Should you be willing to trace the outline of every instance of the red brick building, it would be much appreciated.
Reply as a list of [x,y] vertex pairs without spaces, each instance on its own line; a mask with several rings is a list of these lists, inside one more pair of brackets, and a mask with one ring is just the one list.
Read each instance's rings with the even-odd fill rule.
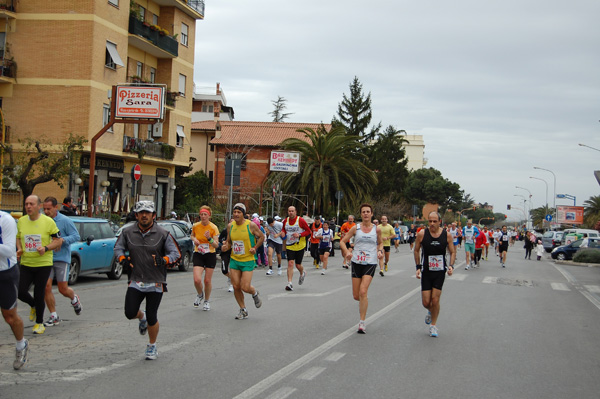
[[[241,168],[240,185],[234,188],[243,203],[245,197],[256,197],[256,201],[261,195],[261,189],[265,190],[264,184],[269,175],[269,160],[271,151],[281,148],[280,144],[287,138],[305,139],[304,134],[296,130],[306,128],[318,129],[321,125],[317,123],[295,123],[220,121],[201,121],[192,124],[192,134],[201,134],[210,137],[215,136],[209,143],[211,152],[214,152],[214,169],[206,171],[213,183],[215,198],[224,197],[228,189],[225,185],[225,162],[227,158],[242,159]],[[325,127],[328,131],[332,126],[326,123]]]

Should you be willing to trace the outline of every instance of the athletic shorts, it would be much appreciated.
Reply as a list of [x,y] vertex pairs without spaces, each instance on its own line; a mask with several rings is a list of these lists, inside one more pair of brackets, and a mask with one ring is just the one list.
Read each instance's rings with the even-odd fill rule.
[[428,271],[424,271],[421,276],[421,291],[430,291],[434,288],[441,291],[445,280],[445,271],[436,271],[432,272]]
[[324,255],[326,253],[330,253],[330,248],[319,248],[319,250],[318,250],[320,255]]
[[254,270],[256,266],[256,262],[254,260],[245,262],[241,262],[231,258],[230,260],[229,267],[230,269],[237,270],[244,272],[250,272]]
[[273,248],[277,254],[281,254],[282,253],[283,245],[282,243],[277,243],[269,239],[268,242],[268,248]]
[[287,248],[286,253],[288,261],[292,260],[297,264],[301,264],[304,256],[305,249],[303,249],[296,251],[288,249]]
[[53,279],[56,275],[56,282],[68,282],[69,269],[70,265],[69,263],[65,262],[58,261],[54,261],[53,266],[50,273],[49,279]]
[[361,278],[364,276],[368,275],[372,277],[374,276],[375,270],[377,266],[376,264],[366,264],[368,265],[359,264],[352,262],[351,263],[351,267],[352,265],[351,272],[352,278]]
[[466,252],[474,253],[475,251],[475,244],[473,243],[466,243],[465,241],[464,245],[465,251]]
[[391,246],[384,246],[383,248],[384,252],[390,252],[390,250]]
[[508,244],[500,244],[499,247],[499,252],[507,252],[508,250]]
[[4,310],[10,310],[16,307],[17,305],[18,290],[20,273],[17,264],[9,269],[0,271],[0,308]]
[[210,253],[202,254],[198,252],[194,252],[193,257],[193,267],[201,267],[214,269],[216,265],[216,253]]

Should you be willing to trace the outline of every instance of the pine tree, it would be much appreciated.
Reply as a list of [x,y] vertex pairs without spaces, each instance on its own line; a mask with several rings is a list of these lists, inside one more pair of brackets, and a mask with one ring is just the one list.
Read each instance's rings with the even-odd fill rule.
[[[350,85],[350,98],[344,92],[342,102],[338,104],[337,117],[334,117],[332,124],[337,125],[341,124],[345,129],[347,135],[359,136],[362,140],[367,134],[367,129],[372,120],[371,99],[371,95],[370,91],[365,97],[362,90],[362,85],[356,75],[353,81]],[[369,135],[375,136],[376,133],[370,131]]]
[[275,107],[273,111],[269,113],[273,118],[273,122],[284,122],[285,119],[290,118],[288,117],[294,113],[286,113],[282,112],[287,108],[286,102],[288,101],[283,97],[279,95],[277,100],[273,100],[272,103]]

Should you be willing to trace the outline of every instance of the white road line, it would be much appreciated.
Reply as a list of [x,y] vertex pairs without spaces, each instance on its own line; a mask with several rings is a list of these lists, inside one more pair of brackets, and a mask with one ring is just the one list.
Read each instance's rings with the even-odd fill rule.
[[554,263],[554,266],[567,280],[570,283],[585,297],[595,306],[600,310],[600,300],[595,294],[590,292],[583,287],[573,276],[562,267]]
[[283,387],[266,397],[266,399],[285,399],[296,391],[296,388],[288,387]]
[[[234,399],[248,399],[253,398],[259,395],[267,389],[283,380],[297,370],[318,357],[347,338],[356,334],[356,327],[353,326],[345,331],[298,359],[277,371],[233,398]],[[420,292],[421,288],[420,285],[389,305],[382,309],[366,320],[367,323],[374,321],[386,314],[407,300],[412,296]]]
[[585,288],[589,291],[593,293],[600,293],[600,286],[594,285],[584,285]]
[[342,358],[344,355],[345,357],[345,353],[339,352],[334,352],[332,353],[323,360],[329,361],[336,362]]
[[464,281],[467,277],[467,275],[465,274],[454,274],[451,276],[446,277],[446,281],[447,280],[453,281],[451,280],[458,281]]
[[294,298],[303,297],[321,297],[325,296],[330,295],[339,291],[347,289],[352,286],[348,285],[345,285],[334,290],[322,293],[314,293],[298,294],[288,293],[272,294],[267,296],[268,301],[269,300],[274,299],[282,297],[296,297]]
[[496,284],[498,279],[499,278],[495,277],[488,276],[484,278],[482,282],[484,283],[491,284]]
[[560,291],[570,291],[570,288],[564,283],[551,283],[551,285],[552,289]]
[[320,374],[327,368],[323,367],[311,367],[299,376],[298,377],[299,379],[306,380],[311,380],[313,379]]
[[[25,369],[16,373],[0,373],[0,386],[6,385],[25,384],[38,384],[62,381],[81,381],[99,374],[112,371],[138,362],[144,358],[140,355],[134,358],[106,366],[87,369],[74,369],[58,370],[36,371],[28,371]],[[179,348],[188,344],[208,337],[210,335],[204,334],[199,334],[179,342],[173,343],[159,347],[159,354],[171,351]]]

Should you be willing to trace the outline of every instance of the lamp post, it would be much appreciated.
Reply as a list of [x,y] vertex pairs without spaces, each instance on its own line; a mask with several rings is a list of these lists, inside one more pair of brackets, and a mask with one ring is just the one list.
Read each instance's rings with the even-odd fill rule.
[[600,152],[600,149],[599,149],[589,146],[588,145],[579,143],[578,145],[580,146],[589,148]]
[[530,176],[530,179],[534,179],[543,181],[545,183],[546,187],[546,209],[548,206],[548,185],[547,181],[541,178]]
[[[526,188],[518,186],[514,186],[519,189],[526,190],[529,194],[529,206],[530,212],[533,209],[532,204],[532,195],[531,191]],[[529,221],[529,218],[526,220]],[[529,225],[528,228],[530,227]]]
[[523,198],[524,204],[523,213],[524,211],[525,217],[526,227],[529,228],[529,218],[526,204],[527,200],[525,196],[518,194],[514,194],[514,196],[517,196]]
[[543,170],[552,173],[554,180],[554,188],[553,203],[553,207],[555,211],[555,220],[556,218],[556,177],[555,173],[550,170],[543,168],[534,166],[534,169]]

